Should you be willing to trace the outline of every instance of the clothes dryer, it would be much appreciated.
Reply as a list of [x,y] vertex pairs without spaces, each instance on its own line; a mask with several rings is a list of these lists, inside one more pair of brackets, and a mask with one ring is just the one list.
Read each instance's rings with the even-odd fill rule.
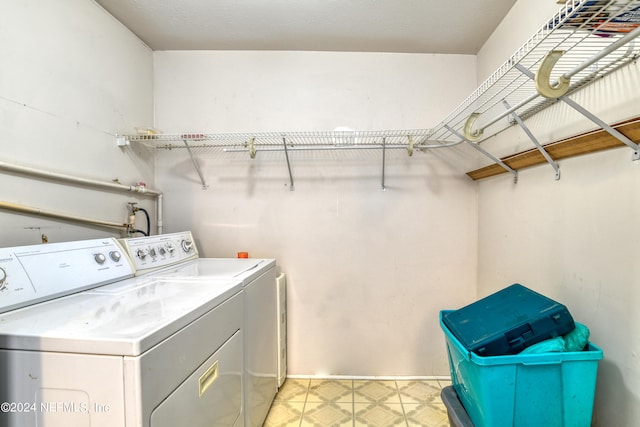
[[[138,274],[164,278],[185,280],[198,282],[212,280],[239,280],[243,283],[244,299],[243,327],[244,339],[244,404],[245,425],[249,427],[258,427],[262,426],[278,388],[278,360],[279,350],[277,333],[278,317],[277,312],[276,259],[234,258],[201,258],[190,231],[155,236],[125,239],[122,243],[134,262]],[[157,266],[158,261],[169,256],[177,258],[182,255],[183,260],[175,262],[169,268]],[[174,249],[168,252],[167,247]]]

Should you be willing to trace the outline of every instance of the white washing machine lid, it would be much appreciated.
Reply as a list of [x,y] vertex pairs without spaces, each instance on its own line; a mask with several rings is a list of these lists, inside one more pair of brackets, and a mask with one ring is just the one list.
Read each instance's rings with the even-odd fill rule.
[[277,265],[275,259],[239,258],[199,258],[178,266],[152,273],[154,277],[188,278],[207,279],[231,279],[242,280],[244,284],[248,284],[267,270]]
[[242,281],[236,280],[182,281],[177,279],[146,277],[130,279],[5,313],[0,316],[0,348],[18,350],[48,351],[133,356],[141,354],[242,290]]

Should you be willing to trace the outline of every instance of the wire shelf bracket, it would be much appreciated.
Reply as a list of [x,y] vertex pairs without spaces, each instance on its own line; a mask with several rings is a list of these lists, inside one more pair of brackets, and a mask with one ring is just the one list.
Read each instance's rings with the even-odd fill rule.
[[518,172],[510,167],[501,160],[496,157],[484,149],[478,144],[468,140],[461,134],[457,131],[447,125],[445,126],[450,132],[458,137],[472,147],[493,161],[498,164],[513,175],[514,179],[514,183],[518,183]]
[[208,188],[208,184],[207,184],[200,167],[196,160],[190,147],[187,139],[183,140],[186,149],[187,149],[188,153],[196,171],[200,179],[202,185],[202,189],[204,190]]
[[282,138],[284,150],[290,181],[290,191],[294,191],[295,187],[294,186],[294,182],[291,167],[288,151],[286,137]]
[[[551,165],[555,172],[555,179],[558,180],[560,179],[560,171],[558,163],[554,161],[523,121],[518,114],[514,110],[510,113],[517,123],[523,130],[539,151],[543,156],[547,162]],[[503,104],[508,111],[511,108],[506,100],[503,100]]]

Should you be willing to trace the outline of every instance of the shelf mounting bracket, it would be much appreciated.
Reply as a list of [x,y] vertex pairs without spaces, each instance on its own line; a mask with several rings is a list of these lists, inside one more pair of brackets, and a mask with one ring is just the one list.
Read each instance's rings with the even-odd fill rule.
[[[565,95],[562,95],[557,98],[599,126],[604,130],[624,144],[631,148],[634,152],[632,156],[632,160],[640,160],[640,146],[632,141],[623,134],[612,127],[592,113]],[[535,78],[534,74],[528,69],[520,64],[516,64],[515,67],[525,75],[531,79]]]
[[[560,179],[560,172],[559,165],[551,157],[526,125],[519,115],[515,111],[511,111],[511,114],[519,125],[530,139],[549,164],[551,165],[555,172],[555,179],[558,180]],[[503,100],[503,104],[508,111],[511,108],[509,104],[506,100]]]
[[187,140],[183,139],[186,148],[191,160],[198,175],[201,181],[202,187],[203,190],[207,189],[209,186],[206,182],[199,165],[198,164],[194,156]]
[[289,175],[290,183],[290,191],[294,191],[294,182],[292,174],[290,161],[288,153],[286,137],[283,137],[282,140],[283,140],[283,144],[288,171]]
[[385,177],[386,147],[386,139],[384,136],[382,139],[382,174],[381,187],[381,191],[386,191],[385,182]]
[[504,162],[482,148],[479,145],[468,140],[462,135],[454,129],[449,126],[445,124],[445,128],[468,144],[472,147],[486,156],[509,172],[514,176],[514,183],[518,183],[518,172],[507,165]]
[[600,119],[592,113],[574,101],[562,95],[559,99],[583,115],[606,131],[624,144],[631,148],[634,151],[632,157],[632,161],[640,160],[640,146],[632,141],[623,134]]

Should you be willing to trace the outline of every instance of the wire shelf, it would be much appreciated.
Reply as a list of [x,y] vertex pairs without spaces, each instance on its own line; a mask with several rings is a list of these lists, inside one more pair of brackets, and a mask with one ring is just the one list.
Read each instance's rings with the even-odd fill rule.
[[539,95],[533,80],[519,69],[523,67],[532,72],[537,71],[548,52],[556,50],[565,52],[555,65],[549,79],[554,81],[565,75],[570,75],[569,94],[622,66],[637,59],[640,54],[640,45],[631,42],[600,57],[601,53],[625,37],[629,39],[640,21],[640,0],[625,1],[621,0],[571,0],[560,11],[519,49],[434,129],[432,136],[436,142],[460,141],[459,136],[448,127],[462,134],[471,114],[478,114],[474,127],[482,129],[487,136],[501,132],[513,124],[503,103],[507,101],[521,118],[526,118],[545,108],[556,101]]
[[[330,150],[370,149],[419,148],[437,148],[429,143],[432,131],[428,129],[408,130],[358,131],[319,131],[297,132],[272,132],[205,134],[194,133],[184,134],[148,134],[130,135],[125,138],[132,142],[139,142],[160,149],[219,149],[230,152],[239,151],[250,151],[252,146],[258,151],[269,151],[284,150],[285,143],[288,150]],[[438,143],[437,147],[446,146]]]
[[[203,133],[162,134],[152,129],[138,129],[138,135],[118,136],[118,145],[126,145],[125,141],[141,143],[157,149],[183,149],[187,150],[205,189],[207,184],[193,154],[195,150],[217,150],[227,152],[248,152],[253,159],[258,151],[284,151],[289,171],[291,190],[294,184],[288,152],[299,150],[382,150],[382,190],[384,187],[385,150],[390,149],[406,149],[410,157],[414,150],[449,147],[466,142],[514,175],[517,183],[517,172],[478,145],[483,140],[504,130],[517,123],[528,132],[522,120],[553,104],[559,99],[581,112],[619,140],[634,150],[633,160],[640,160],[640,146],[615,130],[565,96],[572,93],[605,75],[640,58],[640,44],[635,40],[640,34],[640,0],[569,0],[553,17],[434,129],[367,131],[345,130],[303,132]],[[556,180],[560,177],[558,166],[546,153],[534,136],[529,136],[556,172]]]

